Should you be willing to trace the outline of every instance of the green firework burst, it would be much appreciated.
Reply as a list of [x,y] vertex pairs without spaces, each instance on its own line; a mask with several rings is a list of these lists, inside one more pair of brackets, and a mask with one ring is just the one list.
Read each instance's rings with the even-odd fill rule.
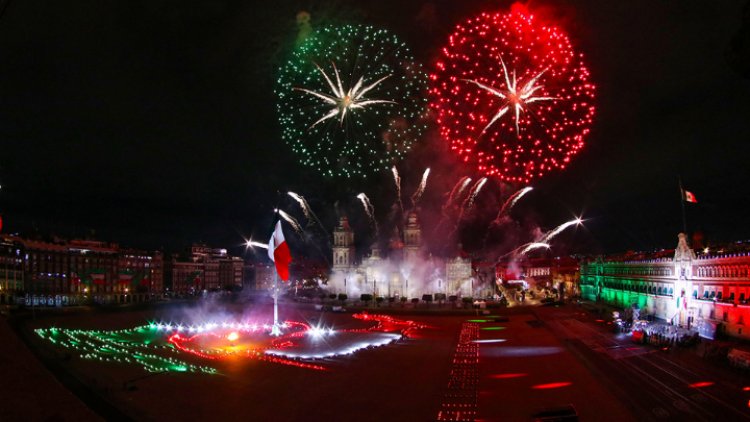
[[363,177],[375,172],[388,169],[403,157],[425,130],[425,122],[427,75],[413,57],[407,46],[394,35],[385,30],[361,25],[326,26],[314,33],[293,51],[291,58],[281,69],[276,88],[278,100],[278,114],[282,129],[282,137],[299,157],[302,163],[329,177]]

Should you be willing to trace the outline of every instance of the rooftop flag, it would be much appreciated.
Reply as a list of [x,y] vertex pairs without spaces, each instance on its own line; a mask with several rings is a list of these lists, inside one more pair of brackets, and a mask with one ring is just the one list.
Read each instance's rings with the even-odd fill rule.
[[683,193],[683,200],[687,202],[693,203],[697,203],[698,202],[694,194],[691,192],[683,189],[682,191]]

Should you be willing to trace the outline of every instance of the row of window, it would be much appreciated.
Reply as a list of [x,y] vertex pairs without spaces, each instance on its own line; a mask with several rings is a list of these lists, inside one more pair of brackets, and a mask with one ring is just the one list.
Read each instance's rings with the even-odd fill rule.
[[652,276],[670,277],[674,275],[673,268],[664,266],[657,267],[645,266],[623,266],[621,267],[601,266],[601,274],[606,275],[629,275]]
[[695,275],[699,277],[735,278],[747,278],[749,273],[748,266],[732,265],[734,266],[714,265],[709,266],[701,266],[696,269]]
[[[704,290],[701,296],[696,288],[692,293],[693,298],[703,300],[718,301],[731,303],[735,303],[736,296],[734,291],[730,291],[726,297],[723,291],[719,290],[709,289]],[[740,292],[736,302],[743,304],[748,302],[745,292]]]
[[642,293],[660,295],[673,296],[674,292],[673,287],[649,285],[639,283],[637,284],[613,281],[605,281],[603,284],[604,287],[614,289]]

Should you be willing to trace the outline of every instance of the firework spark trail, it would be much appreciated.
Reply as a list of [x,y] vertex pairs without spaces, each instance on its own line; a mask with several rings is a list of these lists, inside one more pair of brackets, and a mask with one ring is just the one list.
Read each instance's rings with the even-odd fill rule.
[[457,196],[459,196],[472,180],[469,176],[464,176],[458,181],[451,191],[447,200],[446,205],[451,204]]
[[268,245],[260,242],[254,241],[253,242],[252,240],[247,242],[247,246],[252,247],[257,247],[265,249],[268,249]]
[[532,250],[542,248],[549,248],[550,246],[549,244],[541,242],[529,242],[531,243],[526,243],[519,246],[509,252],[499,256],[495,259],[498,261],[506,257],[511,256],[517,257],[517,256],[525,254]]
[[288,194],[290,196],[298,203],[304,214],[306,219],[310,220],[310,210],[309,205],[303,197],[295,193],[290,191]]
[[411,198],[414,207],[420,199],[426,187],[428,178],[430,172],[430,168],[427,168],[424,172],[420,183],[417,190]]
[[473,206],[475,202],[477,196],[486,182],[488,178],[484,177],[477,182],[472,189],[470,196],[467,199],[467,209],[471,209]]
[[392,168],[392,172],[394,180],[399,208],[403,215],[403,204],[401,198],[401,179],[399,175],[399,173],[395,164]]
[[477,181],[473,186],[470,191],[470,193],[465,200],[462,206],[453,231],[454,232],[458,230],[458,226],[463,219],[464,213],[472,209],[476,198],[478,194],[488,179],[486,177]]
[[574,225],[578,225],[582,223],[582,221],[579,217],[575,219],[560,225],[543,236],[540,241],[543,242],[547,242],[563,231],[567,228]]
[[[530,187],[525,187],[517,191],[509,197],[505,201],[497,214],[496,218],[491,222],[489,228],[491,228],[495,225],[500,225],[502,220],[503,215],[511,210],[518,200],[534,188]],[[483,244],[485,247],[490,235],[490,231],[488,228],[483,239]]]
[[516,192],[508,198],[502,206],[500,210],[497,215],[495,220],[498,221],[501,217],[507,210],[509,212],[517,202],[519,200],[527,193],[533,189],[532,187],[524,187],[524,188]]
[[302,234],[302,229],[300,225],[296,219],[284,211],[280,209],[275,209],[284,220],[287,221],[298,234]]
[[519,254],[523,255],[531,251],[532,250],[543,248],[549,249],[550,245],[546,243],[542,242],[533,242],[528,244],[524,247]]
[[304,197],[293,192],[288,192],[289,195],[298,202],[306,218],[309,222],[311,218],[317,223],[323,232],[323,233],[327,233],[325,227],[314,212]]
[[[449,196],[445,203],[442,207],[442,217],[438,224],[436,225],[434,230],[436,231],[442,226],[443,222],[449,218],[448,212],[456,199],[460,197],[461,194],[469,184],[472,180],[469,176],[464,176],[457,182],[450,192]],[[453,232],[451,232],[451,236],[457,229],[459,222],[463,215],[463,210],[462,208],[458,219],[456,222]]]
[[378,231],[378,227],[377,222],[374,216],[374,207],[369,199],[365,193],[361,193],[356,196],[361,202],[365,211],[374,227],[376,232]]

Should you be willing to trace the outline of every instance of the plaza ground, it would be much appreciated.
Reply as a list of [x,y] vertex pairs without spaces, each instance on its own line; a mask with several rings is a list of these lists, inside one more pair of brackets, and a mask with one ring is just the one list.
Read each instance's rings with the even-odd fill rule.
[[[18,337],[0,345],[5,381],[31,383],[18,390],[4,382],[3,397],[15,397],[17,405],[0,410],[1,420],[17,420],[25,417],[17,409],[35,409],[31,419],[91,420],[95,418],[149,420],[203,419],[214,420],[293,420],[422,421],[435,420],[445,399],[453,357],[462,324],[479,324],[479,376],[476,382],[478,420],[528,420],[538,411],[572,404],[583,420],[749,420],[750,381],[720,362],[703,358],[694,350],[664,350],[632,343],[631,338],[615,335],[606,322],[574,305],[559,307],[518,307],[491,311],[508,319],[449,314],[435,310],[415,312],[393,308],[398,317],[425,323],[430,327],[390,346],[360,351],[352,356],[320,360],[329,370],[316,371],[258,361],[234,360],[218,364],[219,375],[180,373],[151,375],[138,367],[80,360],[30,334],[25,337],[45,363],[51,360],[89,390],[71,389],[88,404],[99,403],[95,414],[69,391],[71,380],[60,382],[38,362]],[[136,326],[151,320],[179,321],[194,315],[241,315],[270,312],[268,305],[234,305],[210,309],[173,307],[112,312],[81,312],[68,315],[40,316],[23,322],[23,333],[41,327],[118,329]],[[289,305],[282,308],[284,318],[317,321],[340,328],[364,327],[364,323],[346,314],[316,312],[310,305]],[[19,371],[30,366],[40,376],[27,380]],[[3,334],[14,335],[3,320]],[[369,312],[389,312],[386,306]],[[487,322],[468,322],[483,319]]]

